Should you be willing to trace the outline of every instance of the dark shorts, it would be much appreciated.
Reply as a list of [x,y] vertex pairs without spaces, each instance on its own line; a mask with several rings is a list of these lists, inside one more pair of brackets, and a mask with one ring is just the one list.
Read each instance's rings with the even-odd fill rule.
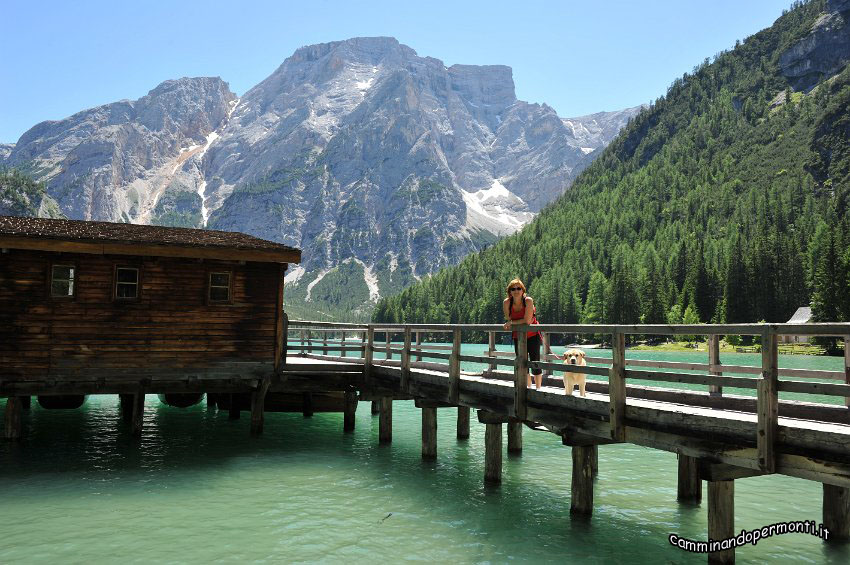
[[[541,339],[539,333],[537,335],[527,338],[527,350],[531,375],[538,375],[542,374],[542,370],[539,366],[540,357]],[[518,341],[514,339],[514,344],[515,354],[518,355]]]

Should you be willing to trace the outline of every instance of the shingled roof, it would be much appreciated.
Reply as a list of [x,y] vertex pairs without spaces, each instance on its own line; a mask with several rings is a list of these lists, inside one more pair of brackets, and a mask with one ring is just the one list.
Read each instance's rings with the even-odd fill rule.
[[23,217],[0,216],[0,248],[23,249],[82,253],[222,259],[288,263],[299,263],[301,254],[299,249],[236,232],[101,222]]

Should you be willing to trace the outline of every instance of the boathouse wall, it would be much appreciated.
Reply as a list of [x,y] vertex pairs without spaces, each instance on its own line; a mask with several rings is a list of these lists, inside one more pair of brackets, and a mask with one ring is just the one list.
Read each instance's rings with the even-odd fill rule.
[[[249,361],[274,366],[279,349],[284,264],[279,263],[122,255],[101,255],[6,248],[0,256],[0,362],[4,379],[39,380],[52,376],[84,375],[90,369],[102,375],[104,369],[161,368],[172,370],[213,368],[227,362]],[[51,279],[54,265],[74,265],[74,296],[51,297]],[[116,298],[116,271],[119,266],[139,269],[138,298]],[[230,299],[223,302],[210,301],[210,273],[230,273]]]

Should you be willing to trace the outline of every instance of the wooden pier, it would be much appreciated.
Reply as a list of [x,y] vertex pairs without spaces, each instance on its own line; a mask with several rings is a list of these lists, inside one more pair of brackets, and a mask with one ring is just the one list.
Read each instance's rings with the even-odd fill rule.
[[[22,407],[31,394],[122,394],[122,408],[135,433],[141,433],[141,404],[144,394],[206,392],[210,402],[237,418],[242,410],[251,410],[251,433],[262,433],[264,413],[286,396],[307,417],[320,408],[343,412],[342,429],[353,431],[358,400],[372,401],[379,415],[379,443],[392,442],[392,401],[413,400],[422,411],[422,458],[438,458],[437,409],[457,409],[457,438],[469,438],[470,408],[485,429],[483,481],[497,485],[501,479],[505,428],[508,452],[521,453],[523,429],[553,433],[572,451],[572,474],[570,508],[575,519],[592,514],[599,445],[625,442],[678,454],[678,499],[683,503],[701,503],[703,481],[707,481],[708,539],[721,540],[734,534],[734,481],[758,475],[782,474],[823,483],[823,524],[830,530],[829,542],[850,539],[850,348],[845,346],[844,371],[778,368],[778,337],[785,334],[837,336],[850,344],[850,324],[622,326],[540,325],[544,332],[543,387],[538,390],[527,387],[527,361],[495,348],[496,338],[507,333],[498,325],[367,325],[288,321],[284,314],[280,322],[279,363],[230,362],[213,370],[121,368],[110,373],[102,368],[96,374],[58,373],[23,380],[0,374],[0,396],[6,396],[5,437],[20,437]],[[612,345],[612,358],[596,357],[588,349],[587,366],[570,366],[570,371],[588,375],[587,396],[565,395],[562,376],[565,365],[548,352],[549,335],[603,335]],[[629,359],[626,349],[627,335],[705,335],[709,349],[705,364]],[[761,367],[721,364],[719,341],[722,335],[756,335],[762,340]],[[488,345],[485,355],[466,355],[461,350],[462,337],[486,336]],[[842,397],[842,402],[830,404],[779,398],[786,392]],[[734,563],[734,549],[707,554],[709,562]],[[339,401],[329,409],[317,399],[330,394]],[[729,395],[728,388],[753,390],[754,396]],[[461,370],[461,362],[478,364],[479,371]],[[519,327],[520,351],[524,350],[525,330]]]

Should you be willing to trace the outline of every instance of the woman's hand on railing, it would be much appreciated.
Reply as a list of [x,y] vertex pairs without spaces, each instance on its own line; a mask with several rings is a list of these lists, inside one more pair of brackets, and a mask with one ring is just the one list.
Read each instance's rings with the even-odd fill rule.
[[505,330],[509,330],[510,329],[512,324],[510,320],[508,321],[506,321],[504,325],[503,323],[503,327]]

